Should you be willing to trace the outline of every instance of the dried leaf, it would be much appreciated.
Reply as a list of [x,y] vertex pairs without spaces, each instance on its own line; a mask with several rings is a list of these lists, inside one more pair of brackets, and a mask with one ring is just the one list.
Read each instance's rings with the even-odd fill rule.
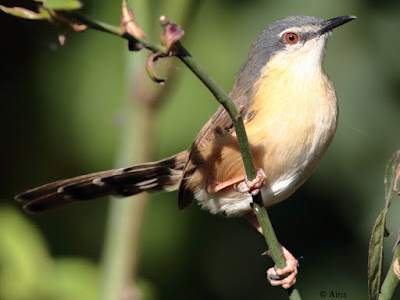
[[396,259],[393,264],[393,270],[396,275],[400,281],[400,268],[399,257],[397,258]]
[[154,63],[161,57],[160,54],[161,53],[151,53],[148,58],[146,65],[146,69],[151,79],[156,82],[164,85],[165,79],[160,78],[155,74],[154,67]]
[[1,10],[6,13],[14,16],[26,19],[35,20],[39,20],[48,19],[44,13],[32,11],[25,8],[19,7],[8,7],[1,5],[0,6],[0,10]]
[[121,22],[124,30],[130,34],[131,35],[138,38],[145,39],[146,39],[146,37],[143,31],[138,24],[136,20],[132,10],[128,8],[126,1],[127,0],[123,0],[122,5],[122,11]]

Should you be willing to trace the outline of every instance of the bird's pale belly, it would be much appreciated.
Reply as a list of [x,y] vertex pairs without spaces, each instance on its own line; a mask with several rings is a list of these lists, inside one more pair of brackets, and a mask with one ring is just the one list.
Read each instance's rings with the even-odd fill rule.
[[[308,179],[316,167],[322,155],[320,149],[322,149],[321,144],[317,147],[308,147],[293,157],[293,160],[288,161],[288,160],[275,164],[275,172],[270,172],[274,175],[268,181],[268,172],[267,175],[267,180],[265,185],[262,189],[263,200],[265,205],[268,206],[281,201],[289,197],[304,181]],[[275,158],[274,162],[279,162],[279,158]],[[265,169],[269,169],[267,165]],[[299,147],[303,147],[300,144]]]
[[[312,173],[331,142],[336,126],[336,118],[328,120],[324,118],[323,112],[320,116],[313,115],[312,120],[318,120],[318,122],[304,122],[304,120],[295,119],[291,119],[286,126],[281,123],[280,127],[270,132],[263,132],[262,127],[257,130],[250,130],[249,141],[252,149],[258,149],[258,151],[253,151],[253,157],[258,168],[263,168],[267,177],[265,185],[261,189],[265,206],[269,206],[288,198]],[[224,213],[228,215],[242,215],[251,210],[252,197],[248,194],[241,194],[230,188],[212,195],[203,189],[197,191],[196,197],[202,207],[214,213]],[[308,123],[308,128],[305,130],[292,123],[300,121],[303,125]],[[260,142],[260,137],[263,137]]]

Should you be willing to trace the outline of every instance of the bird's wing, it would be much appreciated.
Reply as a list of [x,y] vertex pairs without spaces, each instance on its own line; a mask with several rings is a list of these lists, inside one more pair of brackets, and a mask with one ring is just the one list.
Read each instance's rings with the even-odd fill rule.
[[[187,207],[193,202],[194,196],[194,189],[192,186],[188,186],[188,180],[192,178],[196,171],[204,162],[205,153],[212,150],[212,143],[221,138],[224,137],[233,135],[234,131],[232,120],[225,108],[221,105],[216,112],[204,126],[189,149],[189,157],[183,171],[183,176],[180,184],[178,198],[178,204],[180,209],[183,209]],[[243,118],[245,123],[251,120],[254,113],[250,111],[251,102],[248,98],[244,97],[237,97],[234,101],[235,104],[242,109]]]

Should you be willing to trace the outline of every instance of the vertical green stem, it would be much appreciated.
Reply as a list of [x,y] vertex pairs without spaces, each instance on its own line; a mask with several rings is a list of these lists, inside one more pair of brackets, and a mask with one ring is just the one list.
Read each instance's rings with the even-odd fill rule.
[[[137,272],[137,263],[140,252],[140,241],[142,229],[142,224],[148,199],[147,193],[123,199],[110,199],[110,204],[103,254],[103,278],[101,295],[103,300],[126,299],[138,299],[143,298],[135,283]],[[126,58],[125,80],[122,85],[125,95],[120,110],[123,115],[121,129],[121,143],[117,151],[115,163],[117,167],[132,165],[136,163],[146,161],[151,158],[153,135],[153,120],[154,114],[150,113],[151,108],[143,103],[139,104],[137,99],[133,99],[131,91],[133,83],[147,79],[147,75],[142,70],[147,58],[144,52],[134,55],[127,53]],[[138,13],[142,27],[146,30],[150,19],[148,1],[144,0],[137,0],[134,7]],[[114,28],[101,23],[100,30],[119,35],[119,28]],[[152,92],[149,88],[148,93]]]
[[394,253],[392,262],[389,270],[381,287],[381,291],[378,298],[380,300],[389,300],[393,299],[395,293],[399,286],[400,282],[400,281],[396,274],[394,273],[393,268],[395,260],[400,256],[400,246],[397,246]]
[[[137,258],[139,254],[140,234],[142,221],[147,201],[147,194],[142,194],[137,196],[120,199],[111,199],[104,250],[103,265],[103,271],[102,300],[108,300],[117,299],[123,295],[138,295],[134,282],[136,274]],[[138,105],[134,105],[130,99],[127,99],[124,110],[129,112],[129,116],[124,116],[128,119],[124,125],[123,132],[121,136],[122,142],[116,163],[117,166],[125,166],[144,161],[144,154],[150,146],[146,144],[151,138],[150,133],[142,134],[149,131],[147,125],[149,121],[145,116],[148,108]]]

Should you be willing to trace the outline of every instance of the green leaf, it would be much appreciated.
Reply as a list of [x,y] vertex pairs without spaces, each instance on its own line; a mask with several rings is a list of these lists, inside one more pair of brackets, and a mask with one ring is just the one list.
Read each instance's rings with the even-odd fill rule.
[[82,3],[78,0],[45,0],[47,1],[42,1],[45,8],[57,10],[74,10],[82,8]]
[[43,16],[43,19],[50,20],[52,19],[52,17],[49,11],[41,6],[39,6],[38,9],[39,13]]
[[1,5],[0,6],[0,10],[1,10],[6,13],[17,17],[33,20],[40,20],[47,19],[46,15],[42,13],[38,13],[21,7],[8,7]]
[[377,299],[380,290],[382,274],[383,260],[383,245],[384,239],[386,232],[386,222],[387,208],[384,208],[382,212],[379,215],[375,223],[372,233],[369,245],[368,266],[368,289],[369,299],[373,300]]

